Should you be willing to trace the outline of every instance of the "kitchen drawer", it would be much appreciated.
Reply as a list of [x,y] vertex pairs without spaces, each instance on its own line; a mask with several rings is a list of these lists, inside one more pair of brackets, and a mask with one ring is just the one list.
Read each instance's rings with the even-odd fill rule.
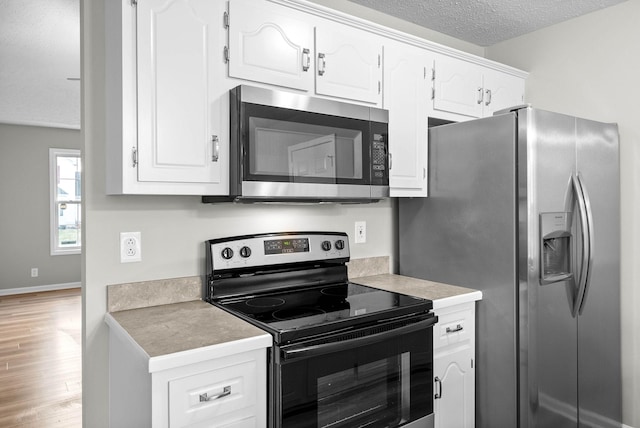
[[475,325],[475,317],[474,302],[468,303],[440,309],[435,312],[439,319],[434,328],[434,349],[440,348],[467,340],[474,339]]
[[193,375],[171,380],[169,384],[169,426],[172,428],[189,426],[190,427],[204,426],[213,427],[256,427],[255,418],[249,417],[255,414],[255,407],[257,403],[256,383],[257,369],[255,360],[249,360]]

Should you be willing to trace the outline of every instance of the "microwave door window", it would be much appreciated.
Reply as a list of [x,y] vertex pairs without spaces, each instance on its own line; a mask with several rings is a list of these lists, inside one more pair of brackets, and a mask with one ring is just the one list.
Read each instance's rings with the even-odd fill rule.
[[320,183],[335,183],[360,181],[364,178],[363,167],[365,154],[363,152],[363,131],[359,129],[351,129],[300,122],[253,117],[249,118],[249,146],[246,152],[249,177],[244,177],[253,180],[260,180]]
[[295,182],[296,177],[313,177],[336,178],[336,134],[331,134],[293,145],[288,147],[289,169],[289,174]]

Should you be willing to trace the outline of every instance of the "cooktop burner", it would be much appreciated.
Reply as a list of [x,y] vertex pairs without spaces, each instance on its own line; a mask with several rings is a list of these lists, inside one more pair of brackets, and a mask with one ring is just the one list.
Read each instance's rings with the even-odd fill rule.
[[285,300],[280,298],[266,297],[264,298],[253,298],[246,301],[245,304],[250,307],[255,308],[270,308],[277,307],[284,304]]

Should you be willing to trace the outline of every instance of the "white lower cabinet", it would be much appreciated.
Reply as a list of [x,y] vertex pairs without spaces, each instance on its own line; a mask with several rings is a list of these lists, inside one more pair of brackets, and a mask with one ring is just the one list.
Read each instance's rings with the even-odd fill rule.
[[266,348],[252,349],[241,349],[244,345],[235,346],[233,341],[224,345],[218,353],[222,356],[203,359],[188,351],[151,358],[147,356],[127,337],[111,330],[109,345],[109,390],[110,426],[120,428],[132,427],[175,428],[181,427],[236,428],[266,428]]
[[475,422],[475,302],[469,302],[434,310],[439,319],[434,329],[434,406],[435,428],[474,428]]

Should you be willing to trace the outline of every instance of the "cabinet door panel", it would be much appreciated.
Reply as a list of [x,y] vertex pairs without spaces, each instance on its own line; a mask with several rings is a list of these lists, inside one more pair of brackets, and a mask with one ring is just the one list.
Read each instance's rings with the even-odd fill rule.
[[231,0],[230,5],[229,46],[229,75],[233,77],[308,91],[313,90],[313,52],[313,26],[302,19],[299,14],[277,5],[247,0]]
[[434,378],[438,379],[434,386],[434,393],[442,395],[434,400],[435,428],[471,428],[475,427],[474,416],[474,405],[475,389],[474,371],[471,363],[473,355],[471,347],[467,346],[451,349],[438,353],[434,357]]
[[435,65],[435,86],[434,109],[460,114],[473,117],[481,117],[483,113],[483,91],[482,68],[475,64],[453,58],[443,56],[439,56],[436,60]]
[[381,62],[382,58],[382,45],[372,34],[349,29],[345,25],[328,24],[316,28],[316,92],[319,94],[359,101],[380,105],[382,98],[381,92],[382,74]]
[[427,186],[426,172],[427,162],[427,113],[431,69],[433,60],[424,50],[400,44],[386,44],[384,51],[384,108],[389,110],[389,149],[392,161],[390,177],[391,196],[395,196],[394,189],[413,189],[421,191],[416,196],[426,196]]
[[140,0],[137,7],[138,113],[138,180],[143,181],[186,182],[220,182],[220,169],[218,163],[212,161],[213,149],[211,120],[210,89],[213,84],[211,66],[216,43],[212,26],[220,24],[210,2],[205,0]]
[[490,116],[496,111],[523,104],[524,100],[525,83],[524,79],[504,73],[488,69],[484,73],[484,86],[485,90],[484,99],[484,116]]

